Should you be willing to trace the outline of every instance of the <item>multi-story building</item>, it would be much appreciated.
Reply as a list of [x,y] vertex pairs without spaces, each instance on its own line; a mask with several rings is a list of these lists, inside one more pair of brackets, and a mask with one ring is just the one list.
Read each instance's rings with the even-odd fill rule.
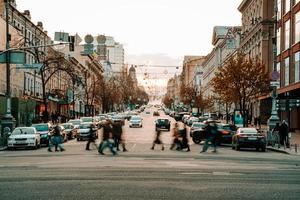
[[[238,8],[242,15],[242,30],[240,47],[240,51],[247,55],[250,59],[254,59],[258,58],[265,66],[265,72],[269,73],[273,71],[273,46],[272,39],[274,36],[274,0],[243,0]],[[270,115],[271,106],[271,102],[270,98],[265,97],[261,97],[258,99],[256,99],[251,102],[249,113],[254,117],[260,116],[262,122],[266,122]]]
[[185,56],[184,59],[183,63],[182,78],[183,84],[186,86],[193,86],[194,84],[194,79],[195,69],[199,66],[201,65],[205,58],[204,56]]
[[[236,26],[215,26],[213,32],[212,43],[214,47],[212,51],[206,56],[202,64],[203,71],[201,83],[201,91],[204,97],[215,96],[211,83],[211,80],[215,77],[215,73],[219,71],[217,70],[224,65],[227,60],[237,49],[239,45],[240,39],[240,27]],[[218,112],[222,112],[222,105],[220,105],[220,102],[216,102],[214,107],[210,111]]]
[[[12,115],[16,118],[17,124],[25,124],[36,116],[38,116],[43,112],[44,108],[42,101],[42,85],[41,78],[36,69],[31,68],[25,69],[23,65],[14,65],[12,62],[11,67],[12,108]],[[8,5],[8,11],[9,30],[11,37],[10,46],[15,48],[23,46],[27,47],[50,44],[51,40],[47,33],[43,28],[43,24],[39,21],[36,26],[31,20],[30,12],[27,10],[22,13],[17,10],[16,1],[11,1]],[[4,44],[6,40],[5,34],[6,18],[5,5],[4,0],[0,0],[0,14],[1,50],[5,48]],[[34,50],[30,49],[25,52],[26,57],[25,61],[28,67],[29,66],[37,62]],[[4,79],[6,72],[5,67],[0,67],[1,74],[0,79],[1,91],[6,91],[6,80]],[[47,55],[46,48],[39,47],[38,52],[44,52],[43,55]],[[1,103],[1,108],[6,104]],[[1,114],[3,114],[2,110]]]
[[101,64],[103,65],[104,69],[104,73],[108,76],[117,75],[121,75],[124,71],[125,66],[124,61],[124,50],[123,45],[115,41],[113,37],[109,36],[100,35],[95,37],[94,36],[94,41],[93,43],[95,48],[97,52],[100,56]]
[[[280,87],[278,90],[278,99],[300,99],[300,32],[300,0],[277,0],[277,33],[277,69],[280,73]],[[292,107],[284,111],[280,111],[279,114],[281,119],[289,120],[290,128],[293,130],[300,130],[300,107]]]

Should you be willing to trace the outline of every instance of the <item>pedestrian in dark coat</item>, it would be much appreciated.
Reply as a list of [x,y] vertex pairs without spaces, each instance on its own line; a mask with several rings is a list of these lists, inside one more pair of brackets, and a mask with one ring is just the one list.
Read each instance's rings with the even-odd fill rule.
[[112,124],[113,128],[113,135],[115,147],[117,148],[117,151],[120,151],[119,147],[120,143],[122,144],[123,152],[127,151],[126,147],[125,146],[124,138],[122,137],[123,133],[122,126],[122,122],[116,122]]
[[151,150],[154,150],[155,144],[161,144],[162,146],[162,150],[164,150],[164,145],[160,138],[161,134],[161,130],[159,129],[157,129],[156,132],[155,140],[153,142],[153,146],[152,144]]
[[118,154],[117,153],[114,148],[113,132],[112,127],[110,121],[106,120],[103,127],[102,142],[100,143],[98,152],[103,155],[104,155],[103,151],[108,147],[113,154],[114,155]]
[[96,130],[94,130],[95,128],[96,127],[92,124],[91,124],[89,133],[88,137],[88,141],[86,145],[86,150],[90,150],[90,143],[92,143],[97,147],[95,143],[96,137]]
[[289,145],[288,135],[289,131],[289,128],[285,120],[283,120],[282,123],[279,128],[279,132],[281,144],[284,145],[284,144]]

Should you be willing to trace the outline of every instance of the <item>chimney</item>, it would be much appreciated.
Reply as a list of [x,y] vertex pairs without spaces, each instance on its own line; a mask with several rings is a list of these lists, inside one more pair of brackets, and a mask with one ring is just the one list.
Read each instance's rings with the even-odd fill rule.
[[43,29],[43,23],[41,22],[37,22],[37,27],[41,29],[42,31]]
[[31,18],[30,11],[28,10],[24,10],[23,15],[30,20],[31,20]]

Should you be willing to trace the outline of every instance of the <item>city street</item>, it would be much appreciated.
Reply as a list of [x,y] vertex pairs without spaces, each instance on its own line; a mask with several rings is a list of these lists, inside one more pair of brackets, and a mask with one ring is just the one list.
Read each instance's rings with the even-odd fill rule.
[[181,152],[169,150],[171,139],[171,132],[163,132],[163,140],[167,145],[163,152],[159,146],[154,150],[149,150],[154,136],[154,121],[157,117],[152,116],[152,110],[150,115],[142,113],[143,121],[143,128],[129,128],[127,123],[124,127],[128,152],[121,152],[116,156],[112,156],[110,152],[106,151],[104,156],[98,154],[97,150],[88,151],[84,150],[86,142],[68,141],[65,145],[66,151],[49,153],[46,148],[34,150],[0,151],[0,180],[1,184],[0,199],[115,199],[197,199],[201,198],[208,199],[300,199],[300,157],[273,152],[257,152],[253,150],[235,151],[228,147],[220,147],[217,153],[208,152],[203,154],[199,153],[202,145],[191,144],[191,152]]

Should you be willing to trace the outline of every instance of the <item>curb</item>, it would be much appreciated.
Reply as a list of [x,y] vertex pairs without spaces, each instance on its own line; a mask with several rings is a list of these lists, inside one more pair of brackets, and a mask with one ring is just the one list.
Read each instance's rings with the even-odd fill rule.
[[280,153],[292,155],[292,154],[284,150],[274,148],[270,147],[267,147],[267,151],[268,150]]

